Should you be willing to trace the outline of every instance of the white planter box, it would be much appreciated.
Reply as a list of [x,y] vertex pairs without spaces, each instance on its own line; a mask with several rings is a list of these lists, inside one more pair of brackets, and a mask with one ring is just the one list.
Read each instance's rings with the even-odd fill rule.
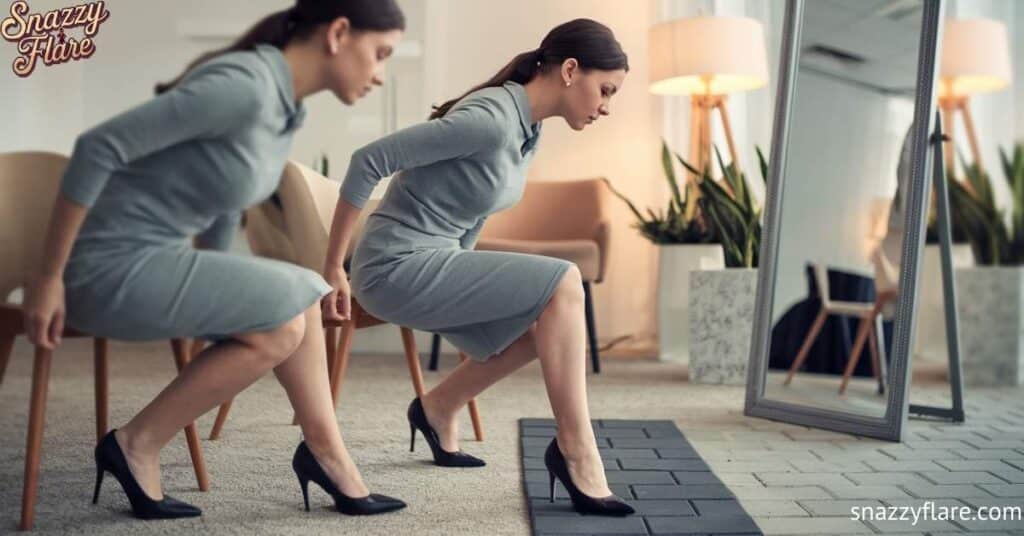
[[956,279],[961,341],[961,362],[964,384],[970,386],[1019,386],[1024,384],[1024,301],[1024,267],[973,267],[956,269]]
[[679,244],[679,245],[659,245],[659,279],[657,292],[659,359],[663,361],[687,362],[689,354],[689,275],[692,271],[724,268],[724,255],[720,244]]
[[745,385],[752,332],[758,270],[754,269],[732,268],[719,270],[690,272],[690,346],[689,377],[692,382],[701,383]]
[[[918,297],[917,323],[914,352],[915,360],[948,363],[946,339],[944,296],[939,245],[935,244],[924,247]],[[951,254],[954,269],[975,266],[973,252],[968,244],[958,244],[953,246]]]

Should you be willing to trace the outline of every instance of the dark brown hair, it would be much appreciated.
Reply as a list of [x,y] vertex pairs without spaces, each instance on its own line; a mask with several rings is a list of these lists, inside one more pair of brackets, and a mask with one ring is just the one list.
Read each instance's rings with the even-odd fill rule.
[[551,30],[545,37],[537,49],[519,54],[487,81],[474,87],[459,97],[434,108],[428,119],[443,117],[460,99],[473,92],[488,87],[498,87],[510,80],[524,85],[538,74],[555,65],[560,66],[567,58],[575,58],[583,70],[597,69],[609,71],[623,69],[629,71],[628,59],[620,44],[607,26],[590,19],[580,18],[562,24]]
[[312,35],[316,28],[340,17],[348,18],[352,29],[358,31],[388,31],[405,29],[404,14],[394,0],[297,0],[296,5],[291,8],[271,14],[257,23],[235,42],[225,48],[207,52],[189,64],[181,75],[169,82],[156,84],[155,93],[163,93],[176,85],[194,67],[217,56],[230,52],[253,49],[257,44],[269,44],[282,49],[294,39],[302,39]]

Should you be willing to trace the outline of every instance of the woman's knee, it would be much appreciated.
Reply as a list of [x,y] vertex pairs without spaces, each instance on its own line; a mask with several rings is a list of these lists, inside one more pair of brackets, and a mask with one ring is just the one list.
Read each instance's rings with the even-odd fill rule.
[[294,317],[275,328],[262,332],[246,334],[238,337],[239,340],[253,348],[260,356],[267,360],[271,367],[281,363],[293,354],[301,344],[305,336],[308,311]]
[[549,303],[549,307],[553,305],[560,306],[581,306],[584,302],[584,292],[582,284],[582,276],[577,265],[573,264],[565,273],[560,281],[558,286]]

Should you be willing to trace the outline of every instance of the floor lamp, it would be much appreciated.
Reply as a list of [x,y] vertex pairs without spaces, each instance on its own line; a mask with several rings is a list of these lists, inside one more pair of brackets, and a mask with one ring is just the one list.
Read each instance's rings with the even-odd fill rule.
[[[1001,90],[1009,85],[1011,78],[1011,66],[1006,28],[1003,22],[983,18],[947,19],[943,37],[939,106],[943,116],[942,121],[951,139],[954,131],[954,116],[958,111],[961,115],[974,162],[983,170],[980,148],[969,106],[969,95]],[[955,170],[953,143],[946,143],[945,149],[946,170]]]
[[[691,95],[689,162],[700,171],[712,163],[711,116],[714,110],[719,111],[733,164],[739,169],[739,161],[726,105],[728,93],[755,89],[764,86],[768,80],[766,52],[762,25],[756,20],[745,17],[699,16],[660,23],[652,27],[649,34],[650,66],[651,70],[650,91],[660,95]],[[695,184],[701,178],[688,173],[688,195],[699,195]]]

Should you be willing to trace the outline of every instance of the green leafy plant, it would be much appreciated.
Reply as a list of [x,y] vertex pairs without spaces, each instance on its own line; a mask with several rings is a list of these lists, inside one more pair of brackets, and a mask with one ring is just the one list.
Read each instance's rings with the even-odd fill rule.
[[[715,230],[714,236],[722,244],[726,267],[737,267],[754,268],[758,266],[762,230],[761,221],[761,209],[757,204],[752,195],[744,173],[738,170],[735,161],[726,166],[717,147],[714,152],[722,175],[722,185],[711,177],[709,168],[705,168],[699,183],[702,195],[698,201],[702,210]],[[768,164],[759,147],[756,147],[762,179],[767,185]],[[697,169],[680,159],[684,166],[693,173],[697,173]]]
[[[610,190],[618,197],[626,203],[637,219],[631,226],[654,244],[688,244],[715,243],[714,238],[700,219],[697,203],[693,202],[696,187],[688,184],[686,197],[682,195],[672,161],[673,154],[663,139],[661,158],[664,173],[671,194],[667,208],[656,211],[646,208],[647,217],[627,198],[608,183]],[[683,160],[676,155],[680,162]]]
[[[745,175],[732,163],[725,165],[717,148],[715,152],[722,175],[721,184],[712,177],[708,165],[703,171],[699,171],[677,154],[672,152],[663,140],[662,151],[662,164],[670,189],[671,196],[667,210],[654,211],[648,208],[646,218],[632,202],[609,185],[613,193],[627,204],[638,220],[631,226],[655,244],[679,244],[718,243],[722,244],[726,267],[757,267],[761,239],[761,210],[751,194]],[[673,158],[700,180],[687,182],[687,195],[683,198],[672,162]],[[766,181],[768,165],[760,149],[756,147],[762,178]]]
[[951,222],[955,239],[959,233],[970,243],[976,262],[980,265],[1024,265],[1024,143],[1019,143],[1014,147],[1012,158],[1000,149],[1001,166],[1012,197],[1011,224],[1007,228],[1004,212],[997,208],[989,175],[975,163],[968,164],[959,154],[965,179],[962,183],[956,179],[952,171],[947,173],[951,213]]
[[328,156],[325,152],[321,152],[317,157],[313,165],[313,169],[325,177],[329,177],[329,160]]

